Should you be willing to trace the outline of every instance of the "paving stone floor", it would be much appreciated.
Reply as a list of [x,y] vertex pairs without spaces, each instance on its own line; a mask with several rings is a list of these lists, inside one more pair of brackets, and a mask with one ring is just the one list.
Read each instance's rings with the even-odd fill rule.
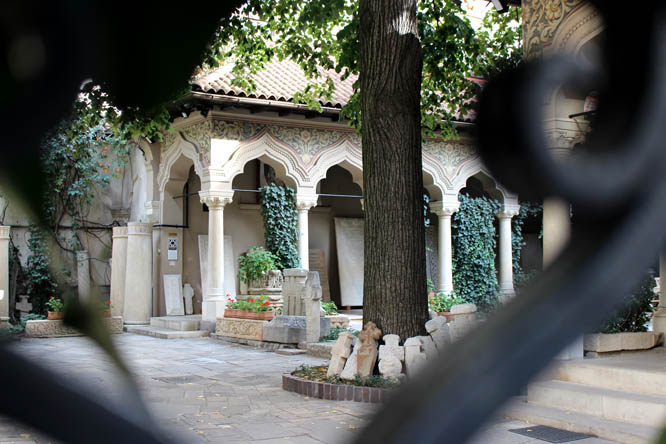
[[[228,442],[237,443],[348,443],[370,419],[377,407],[371,404],[318,400],[283,391],[281,387],[281,375],[301,364],[318,365],[325,361],[307,355],[285,356],[249,347],[225,343],[211,338],[165,340],[130,334],[114,335],[117,346],[134,374],[144,398],[159,424],[184,443]],[[15,345],[22,353],[61,374],[65,380],[72,379],[86,385],[111,402],[120,403],[122,398],[114,382],[115,370],[110,360],[88,338],[23,339]],[[544,442],[512,433],[508,429],[526,427],[525,423],[498,419],[486,426],[474,440],[474,444],[488,443],[499,444],[540,443]],[[6,418],[0,416],[0,443],[45,443],[54,441]],[[582,444],[601,444],[610,442],[592,438],[575,442]]]

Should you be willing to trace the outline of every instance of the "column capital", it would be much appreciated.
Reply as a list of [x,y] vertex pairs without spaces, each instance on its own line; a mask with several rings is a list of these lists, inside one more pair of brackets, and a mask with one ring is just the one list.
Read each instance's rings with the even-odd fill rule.
[[460,202],[450,202],[438,201],[432,202],[432,200],[429,204],[431,212],[435,214],[440,217],[449,217],[459,210],[460,206]]
[[0,226],[0,239],[9,239],[11,226]]
[[146,202],[145,202],[144,206],[146,210],[146,215],[150,217],[151,221],[156,221],[159,216],[161,207],[161,201],[148,201]]
[[509,219],[519,214],[520,210],[520,205],[510,204],[503,205],[501,210],[497,213],[496,217],[499,219]]
[[233,192],[220,192],[204,191],[200,191],[199,194],[201,203],[206,204],[209,209],[221,209],[228,204],[232,202],[233,198]]
[[313,207],[317,206],[318,195],[300,195],[296,194],[296,207],[300,210],[308,210]]
[[133,235],[143,235],[152,236],[153,224],[144,222],[128,222],[127,231],[128,236]]
[[112,232],[112,238],[126,238],[128,235],[128,227],[126,226],[120,226],[116,227],[113,227]]

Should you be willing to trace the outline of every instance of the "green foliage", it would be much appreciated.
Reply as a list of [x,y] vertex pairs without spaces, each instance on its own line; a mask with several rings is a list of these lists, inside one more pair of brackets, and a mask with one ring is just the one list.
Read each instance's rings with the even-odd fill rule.
[[64,309],[64,304],[62,300],[54,296],[50,296],[49,300],[45,303],[48,307],[49,311],[54,312],[62,312]]
[[428,303],[429,309],[439,313],[440,312],[450,312],[452,306],[466,303],[466,301],[454,291],[449,294],[440,293],[428,299]]
[[266,248],[277,257],[276,264],[279,269],[297,268],[300,263],[296,246],[297,240],[297,231],[298,213],[294,200],[295,192],[292,188],[273,185],[261,187],[260,191],[262,208],[261,212],[265,231]]
[[230,299],[225,308],[243,310],[253,312],[260,312],[269,311],[273,309],[276,304],[271,302],[267,299],[265,295],[261,295],[256,298],[252,297],[246,300],[241,300],[237,301]]
[[476,304],[480,310],[489,310],[495,305],[497,300],[498,286],[495,263],[495,249],[496,245],[494,224],[495,214],[500,210],[499,202],[482,197],[470,197],[461,193],[460,198],[460,210],[454,214],[452,221],[453,233],[453,271],[454,285],[457,293],[464,301]]
[[30,237],[27,242],[31,254],[27,258],[26,268],[27,286],[26,290],[33,305],[33,310],[37,313],[45,313],[47,308],[46,303],[51,296],[55,295],[58,288],[56,280],[52,275],[49,265],[49,257],[48,238],[44,230],[35,225],[30,225],[29,230]]
[[428,294],[429,293],[434,291],[434,284],[432,280],[430,279],[426,279],[426,285]]
[[649,273],[644,279],[639,288],[632,294],[626,297],[622,307],[614,312],[599,328],[599,333],[639,332],[643,332],[647,331],[647,324],[649,320],[649,315],[652,311],[651,301],[656,298],[654,290],[656,284],[653,276]]
[[329,302],[322,302],[321,305],[327,316],[328,315],[337,314],[338,312],[338,308],[335,303],[335,302],[331,301]]
[[265,275],[268,271],[277,269],[276,264],[278,257],[262,247],[253,247],[250,252],[240,256],[238,259],[239,265],[239,279],[244,283],[248,284],[252,281],[260,278]]
[[337,341],[341,333],[348,332],[357,337],[360,331],[349,328],[331,328],[328,335],[322,337],[319,341],[320,342],[333,341]]
[[522,249],[525,245],[522,232],[525,221],[529,218],[538,217],[542,217],[543,208],[542,204],[530,202],[521,202],[521,206],[519,214],[512,218],[512,255],[514,284],[517,289],[522,286],[536,274],[535,272],[525,273],[520,265],[521,253]]
[[[293,60],[302,68],[308,79],[308,85],[295,96],[295,101],[306,104],[312,109],[321,111],[320,100],[330,101],[335,91],[333,79],[324,71],[333,69],[343,80],[351,74],[359,75],[359,25],[358,2],[350,0],[335,0],[323,3],[304,0],[248,0],[235,15],[223,20],[219,31],[213,40],[204,63],[205,69],[233,61],[233,84],[251,92],[257,88],[251,77],[272,60]],[[471,99],[478,91],[478,86],[468,78],[486,75],[508,64],[515,64],[522,54],[521,43],[520,8],[512,8],[508,14],[499,14],[490,7],[479,30],[475,31],[456,0],[424,0],[418,2],[419,37],[423,47],[422,126],[430,134],[441,125],[443,138],[456,136],[455,128],[451,122],[456,116],[465,115],[473,106]],[[342,111],[341,118],[346,119],[357,129],[361,128],[359,81],[354,83],[354,94]]]
[[[14,325],[9,325],[7,329],[7,333],[12,334],[19,334],[24,332],[27,321],[32,320],[42,320],[46,319],[46,316],[39,314],[34,313],[30,313],[25,316],[21,318],[19,323]],[[2,337],[3,329],[0,329],[0,337]]]

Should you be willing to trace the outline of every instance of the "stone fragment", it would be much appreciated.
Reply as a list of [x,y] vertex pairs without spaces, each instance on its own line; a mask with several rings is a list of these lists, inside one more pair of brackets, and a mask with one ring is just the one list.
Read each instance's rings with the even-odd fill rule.
[[459,305],[454,305],[451,309],[453,320],[449,323],[451,340],[456,341],[464,336],[475,327],[479,323],[476,316],[477,308],[475,304],[461,304]]
[[319,276],[316,271],[308,272],[306,284],[304,301],[306,318],[306,339],[308,343],[318,342],[320,337],[321,299],[322,291],[319,280]]
[[425,354],[427,360],[432,360],[436,357],[437,353],[437,349],[433,340],[431,336],[418,336],[421,340],[423,350]]
[[443,316],[439,316],[425,323],[426,329],[432,338],[436,347],[438,351],[442,350],[450,344],[451,340],[450,329],[445,317]]
[[[306,320],[305,316],[295,316],[279,315],[263,326],[263,340],[269,342],[274,342],[288,344],[297,344],[302,342],[306,342]],[[330,335],[330,319],[319,317],[320,327],[320,337]]]
[[417,374],[425,366],[427,359],[425,354],[422,349],[422,344],[421,337],[413,337],[407,339],[404,344],[405,350],[405,367],[406,373],[410,378]]
[[349,318],[345,316],[341,315],[336,315],[332,316],[328,316],[331,321],[331,328],[339,328],[348,329],[350,324]]
[[402,370],[403,364],[395,355],[389,354],[380,360],[379,365],[379,371],[381,375],[387,378],[400,378],[402,375]]
[[327,374],[329,377],[340,374],[344,370],[345,364],[352,351],[352,347],[354,336],[348,332],[342,332],[339,336],[337,341],[331,351],[331,358]]
[[362,377],[366,377],[373,374],[375,365],[377,361],[378,353],[377,349],[378,345],[377,341],[381,338],[381,330],[377,328],[375,322],[369,322],[364,325],[363,330],[359,333],[358,338],[361,344],[357,354],[357,373]]
[[356,339],[353,350],[346,363],[343,370],[340,374],[341,379],[350,380],[354,379],[356,374],[358,370],[357,359],[357,352],[361,345],[360,341]]
[[19,298],[20,298],[20,302],[16,304],[16,309],[20,311],[20,319],[24,318],[27,314],[29,314],[33,307],[31,303],[28,300],[29,296],[27,295],[20,295]]
[[390,355],[395,356],[400,362],[404,361],[405,354],[404,347],[399,345],[400,339],[399,335],[391,334],[383,336],[384,345],[379,346],[379,359],[380,361]]
[[185,302],[185,314],[189,315],[193,314],[193,304],[194,290],[189,283],[185,283],[183,287],[183,295]]
[[477,308],[475,304],[467,303],[469,304],[463,304],[453,305],[451,309],[451,314],[455,315],[462,314],[468,314],[475,313],[477,312]]
[[303,300],[305,296],[305,287],[309,270],[303,269],[283,269],[284,280],[282,288],[283,305],[283,314],[301,316],[305,315],[305,308]]
[[431,320],[435,319],[440,316],[435,311],[431,310],[429,310],[429,319]]
[[182,283],[180,274],[164,274],[163,276],[166,311],[166,316],[181,316],[185,314],[184,308]]

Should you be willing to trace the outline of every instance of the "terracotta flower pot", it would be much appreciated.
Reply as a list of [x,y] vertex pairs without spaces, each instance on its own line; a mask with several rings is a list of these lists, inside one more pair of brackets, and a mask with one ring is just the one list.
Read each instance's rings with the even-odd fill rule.
[[62,320],[64,317],[64,312],[56,312],[48,311],[47,318],[49,320]]
[[102,313],[103,317],[111,317],[111,310],[109,309],[106,309],[105,311],[104,309]]
[[224,317],[229,318],[251,319],[254,320],[272,320],[274,316],[274,311],[254,312],[244,310],[232,309],[226,309],[224,313]]
[[437,314],[440,316],[445,316],[446,318],[447,323],[451,321],[453,318],[453,316],[451,312],[438,312]]

